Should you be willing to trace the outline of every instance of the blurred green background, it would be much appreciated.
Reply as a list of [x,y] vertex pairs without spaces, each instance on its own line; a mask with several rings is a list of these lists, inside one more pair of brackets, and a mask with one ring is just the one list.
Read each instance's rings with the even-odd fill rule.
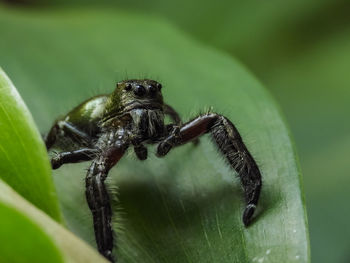
[[50,1],[26,1],[10,1],[8,4],[31,8],[94,8],[107,7],[160,16],[198,40],[232,55],[240,60],[269,89],[280,105],[286,117],[296,143],[303,173],[309,223],[312,262],[350,262],[350,228],[348,224],[350,217],[348,184],[350,185],[348,173],[350,166],[350,123],[349,119],[350,109],[350,1],[342,0],[308,0],[232,1],[228,0],[220,1],[199,0],[189,1],[136,0],[102,1],[93,0],[85,1],[54,0]]

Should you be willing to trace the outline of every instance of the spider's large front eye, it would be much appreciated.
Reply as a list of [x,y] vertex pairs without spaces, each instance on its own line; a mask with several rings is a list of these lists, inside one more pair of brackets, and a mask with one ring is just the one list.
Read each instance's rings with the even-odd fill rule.
[[159,83],[157,83],[157,87],[159,91],[162,89],[162,85]]
[[128,91],[130,91],[132,87],[133,86],[129,83],[128,82],[125,86],[125,90]]
[[149,87],[149,93],[153,96],[156,94],[158,90],[157,89],[157,88],[151,85]]
[[136,86],[134,90],[134,94],[138,96],[144,96],[146,94],[146,90],[144,86],[140,85]]

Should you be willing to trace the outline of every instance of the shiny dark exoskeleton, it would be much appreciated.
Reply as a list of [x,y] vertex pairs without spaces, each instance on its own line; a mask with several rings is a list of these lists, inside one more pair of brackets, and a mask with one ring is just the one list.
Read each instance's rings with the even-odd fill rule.
[[[111,226],[112,212],[109,197],[104,182],[110,169],[121,159],[127,149],[132,146],[137,157],[141,160],[147,159],[147,149],[145,145],[158,143],[157,152],[158,157],[164,156],[174,147],[191,141],[196,142],[200,136],[206,133],[211,133],[214,141],[230,165],[239,175],[244,192],[246,207],[243,213],[243,221],[246,226],[250,225],[259,197],[262,183],[259,168],[244,144],[237,130],[231,122],[224,116],[214,113],[203,114],[184,124],[175,110],[164,102],[161,91],[162,85],[154,80],[143,79],[139,80],[126,80],[118,83],[114,92],[108,95],[102,95],[94,97],[82,103],[66,115],[55,122],[45,139],[46,146],[48,150],[54,147],[63,150],[51,159],[52,168],[57,170],[62,164],[93,160],[86,175],[86,196],[88,204],[93,216],[95,236],[99,252],[112,262],[116,260],[112,254],[114,243],[113,230]],[[174,123],[165,125],[164,121],[164,115],[169,115]]]

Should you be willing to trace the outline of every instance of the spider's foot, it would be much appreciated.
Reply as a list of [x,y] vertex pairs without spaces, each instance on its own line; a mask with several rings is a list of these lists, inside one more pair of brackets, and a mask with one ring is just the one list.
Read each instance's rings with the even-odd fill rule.
[[158,146],[157,151],[157,155],[158,157],[162,157],[166,155],[171,149],[173,147],[172,144],[166,141],[161,143]]
[[58,169],[62,164],[61,158],[59,154],[57,154],[57,155],[51,158],[51,163],[52,169]]
[[245,209],[243,215],[243,222],[246,227],[251,223],[254,212],[256,208],[256,205],[252,204],[248,204]]
[[107,250],[102,253],[105,258],[112,263],[115,263],[116,262],[114,258],[113,257],[112,252],[111,250]]

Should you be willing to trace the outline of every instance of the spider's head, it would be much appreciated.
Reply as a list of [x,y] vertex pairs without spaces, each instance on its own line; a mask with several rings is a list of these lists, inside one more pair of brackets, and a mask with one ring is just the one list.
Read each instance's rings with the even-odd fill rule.
[[162,109],[163,105],[163,99],[161,91],[162,85],[154,80],[146,79],[134,79],[130,80],[125,80],[117,83],[117,86],[115,90],[112,95],[112,100],[118,105],[120,109],[124,110],[128,110],[141,108],[146,109]]

